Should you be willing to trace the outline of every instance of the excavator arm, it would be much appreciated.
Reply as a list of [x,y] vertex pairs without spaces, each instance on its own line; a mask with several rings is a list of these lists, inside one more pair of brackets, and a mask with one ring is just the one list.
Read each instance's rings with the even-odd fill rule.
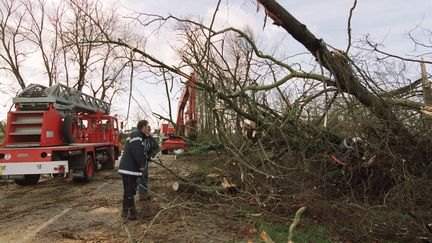
[[161,149],[163,153],[167,153],[168,150],[171,149],[181,148],[187,150],[188,147],[182,137],[186,137],[194,141],[197,137],[197,132],[198,124],[196,106],[196,77],[195,73],[191,73],[190,78],[186,81],[184,90],[180,99],[178,107],[177,120],[176,118],[177,130],[170,129],[169,124],[162,124],[162,128],[161,132],[164,137],[161,143]]
[[[196,103],[196,80],[195,82],[196,77],[195,73],[192,73],[190,79],[187,80],[185,84],[185,88],[179,102],[177,120],[176,120],[178,128],[178,135],[187,137],[192,140],[196,139],[197,120]],[[186,108],[186,114],[184,113]]]

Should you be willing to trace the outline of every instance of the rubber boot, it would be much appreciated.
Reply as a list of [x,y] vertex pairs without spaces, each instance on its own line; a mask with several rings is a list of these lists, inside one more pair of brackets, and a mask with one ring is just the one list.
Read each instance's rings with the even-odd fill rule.
[[135,205],[134,199],[133,196],[131,200],[130,198],[130,204],[131,206],[129,212],[129,219],[132,220],[136,220],[138,215]]
[[130,220],[136,220],[137,218],[137,212],[135,208],[134,202],[134,198],[133,197],[131,198],[125,197],[124,196],[123,201],[122,218]]
[[128,201],[127,197],[123,197],[122,213],[121,216],[123,218],[127,218],[128,212]]

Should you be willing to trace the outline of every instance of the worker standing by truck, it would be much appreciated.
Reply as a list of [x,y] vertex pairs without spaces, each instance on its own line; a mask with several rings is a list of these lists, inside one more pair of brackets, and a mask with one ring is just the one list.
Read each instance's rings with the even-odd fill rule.
[[140,120],[137,124],[137,129],[133,131],[127,139],[126,145],[119,166],[118,173],[122,176],[123,186],[123,207],[121,216],[126,219],[133,220],[137,219],[137,212],[135,207],[134,198],[137,186],[137,179],[141,177],[146,167],[147,159],[147,154],[149,153],[151,146],[148,136],[150,133],[150,127],[147,120]]

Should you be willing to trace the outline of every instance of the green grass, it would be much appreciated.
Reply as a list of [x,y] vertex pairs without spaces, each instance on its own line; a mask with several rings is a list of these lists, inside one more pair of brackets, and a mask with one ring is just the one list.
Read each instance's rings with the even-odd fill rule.
[[[243,219],[253,223],[259,235],[263,231],[265,231],[275,243],[287,243],[288,239],[288,231],[294,217],[294,214],[290,216],[290,220],[283,222],[276,220],[270,215],[262,215],[258,217],[245,216],[256,212],[256,209],[246,204],[238,202],[232,205],[232,210],[247,217]],[[313,220],[301,215],[300,222],[294,230],[293,241],[296,243],[325,243],[338,242],[340,237],[334,232],[322,225],[317,224]]]
[[[325,238],[330,235],[325,227],[318,225],[313,224],[310,220],[303,218],[302,217],[300,225],[295,228],[293,238],[294,242],[298,243],[303,242],[326,243],[330,243],[338,240],[336,239],[331,240]],[[285,225],[280,223],[274,223],[262,222],[257,224],[257,228],[258,232],[265,231],[270,237],[273,241],[277,243],[282,242],[287,242],[289,225]]]

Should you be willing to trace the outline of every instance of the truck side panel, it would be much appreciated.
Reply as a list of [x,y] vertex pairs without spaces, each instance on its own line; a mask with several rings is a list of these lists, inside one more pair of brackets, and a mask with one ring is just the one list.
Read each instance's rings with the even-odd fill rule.
[[68,161],[64,159],[64,161],[40,162],[36,161],[28,162],[6,163],[0,163],[0,175],[15,175],[38,174],[50,174],[63,173],[69,170]]

